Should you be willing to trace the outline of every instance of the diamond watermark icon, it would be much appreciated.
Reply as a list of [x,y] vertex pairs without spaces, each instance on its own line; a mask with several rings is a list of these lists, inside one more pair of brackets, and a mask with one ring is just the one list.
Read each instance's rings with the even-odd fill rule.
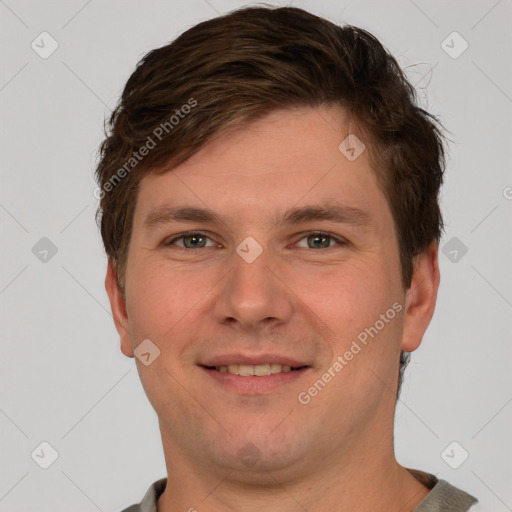
[[456,31],[452,31],[441,43],[441,48],[453,59],[457,59],[466,51],[469,46],[468,42],[463,38],[461,34]]
[[242,463],[248,467],[252,467],[260,460],[262,455],[261,452],[257,446],[250,442],[248,442],[237,452],[237,456]]
[[254,238],[250,236],[246,238],[237,246],[236,251],[247,263],[251,263],[255,261],[259,257],[263,251],[263,249]]
[[140,343],[134,351],[134,355],[146,366],[148,366],[157,359],[160,355],[160,349],[149,339],[145,339]]
[[453,469],[457,469],[469,458],[469,454],[459,442],[453,440],[441,453],[441,458]]
[[458,263],[464,256],[468,252],[468,248],[458,237],[453,237],[443,246],[442,250],[443,254],[453,263]]
[[59,45],[57,41],[47,32],[43,30],[31,43],[31,48],[43,59],[47,59],[58,49]]
[[42,237],[32,248],[32,252],[41,262],[46,263],[56,254],[58,250],[54,243],[50,239],[46,237]]
[[355,161],[364,151],[366,147],[362,141],[354,134],[349,134],[340,144],[338,147],[339,151],[350,161]]
[[57,451],[47,441],[43,441],[35,448],[31,454],[31,458],[43,469],[49,468],[57,459],[59,455]]

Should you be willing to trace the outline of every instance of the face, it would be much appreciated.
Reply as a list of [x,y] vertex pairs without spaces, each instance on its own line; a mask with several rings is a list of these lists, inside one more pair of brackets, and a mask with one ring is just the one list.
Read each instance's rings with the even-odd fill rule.
[[306,471],[351,456],[358,445],[362,454],[392,429],[400,348],[415,350],[430,317],[426,307],[420,320],[413,319],[414,307],[402,285],[397,239],[390,209],[369,163],[367,150],[352,161],[338,148],[351,131],[342,111],[334,108],[305,108],[275,112],[246,128],[225,134],[169,173],[148,175],[140,182],[127,261],[125,306],[115,288],[110,267],[107,285],[124,354],[133,358],[135,349],[146,339],[145,352],[161,351],[148,366],[136,358],[140,379],[159,419],[166,454],[214,468],[245,471]]

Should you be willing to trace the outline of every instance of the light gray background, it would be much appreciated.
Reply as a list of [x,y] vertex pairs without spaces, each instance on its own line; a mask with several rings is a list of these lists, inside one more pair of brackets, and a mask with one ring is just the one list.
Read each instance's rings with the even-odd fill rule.
[[[0,359],[0,511],[117,511],[141,499],[150,483],[166,475],[156,416],[143,392],[133,360],[122,356],[103,284],[106,260],[93,216],[99,201],[93,196],[93,173],[104,120],[137,62],[149,50],[165,44],[196,23],[243,5],[242,1],[196,0],[187,2],[90,0],[54,1],[0,1],[2,68],[0,74],[2,181],[0,191],[2,262],[0,269],[1,344]],[[512,412],[511,331],[512,181],[510,160],[512,88],[510,21],[512,12],[511,1],[346,1],[288,2],[340,23],[350,23],[371,31],[393,52],[418,90],[424,106],[440,118],[453,135],[442,202],[447,231],[441,246],[456,236],[469,250],[455,262],[440,253],[442,279],[435,317],[419,350],[413,354],[397,410],[396,445],[398,459],[403,465],[429,471],[480,498],[485,510],[496,512],[512,510]],[[42,59],[30,46],[43,30],[49,32],[60,46],[48,59]],[[42,469],[30,455],[45,440],[60,454],[48,469]],[[455,440],[470,456],[458,469],[452,469],[440,455]],[[455,30],[469,43],[469,48],[455,60],[440,45]],[[58,249],[45,264],[31,250],[42,237],[48,237]],[[450,454],[453,461],[462,455],[458,445]]]

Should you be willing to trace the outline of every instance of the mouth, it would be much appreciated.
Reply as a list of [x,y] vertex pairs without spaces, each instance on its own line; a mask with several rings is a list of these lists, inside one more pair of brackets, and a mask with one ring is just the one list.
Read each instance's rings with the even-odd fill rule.
[[198,366],[202,369],[209,378],[208,386],[226,390],[241,395],[265,395],[284,388],[299,380],[306,374],[312,371],[312,367],[287,357],[264,355],[257,357],[238,355],[227,355],[218,357]]
[[288,365],[273,363],[266,363],[264,364],[251,365],[247,364],[235,364],[211,366],[203,366],[204,368],[221,373],[227,373],[244,377],[248,377],[252,376],[261,377],[283,373],[286,373],[301,370],[308,367],[306,365],[295,367]]

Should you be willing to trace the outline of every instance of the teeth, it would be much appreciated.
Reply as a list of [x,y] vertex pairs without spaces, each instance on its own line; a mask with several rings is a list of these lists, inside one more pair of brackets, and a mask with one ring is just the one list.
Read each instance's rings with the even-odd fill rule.
[[227,372],[233,374],[238,375],[239,373],[239,365],[230,365],[228,366],[227,367]]
[[277,364],[271,364],[270,367],[270,373],[272,374],[279,373],[281,370],[281,365]]
[[262,365],[254,365],[253,367],[254,371],[254,375],[259,376],[265,376],[270,374],[271,372],[271,368],[269,364],[264,364]]
[[[248,365],[238,365],[238,375],[245,376],[249,376],[254,375],[254,366]],[[229,370],[230,366],[229,368],[228,366],[228,372]]]
[[222,373],[229,373],[242,376],[265,376],[278,373],[291,371],[291,366],[278,364],[266,364],[254,365],[235,364],[226,366],[226,365],[217,366],[216,370]]

